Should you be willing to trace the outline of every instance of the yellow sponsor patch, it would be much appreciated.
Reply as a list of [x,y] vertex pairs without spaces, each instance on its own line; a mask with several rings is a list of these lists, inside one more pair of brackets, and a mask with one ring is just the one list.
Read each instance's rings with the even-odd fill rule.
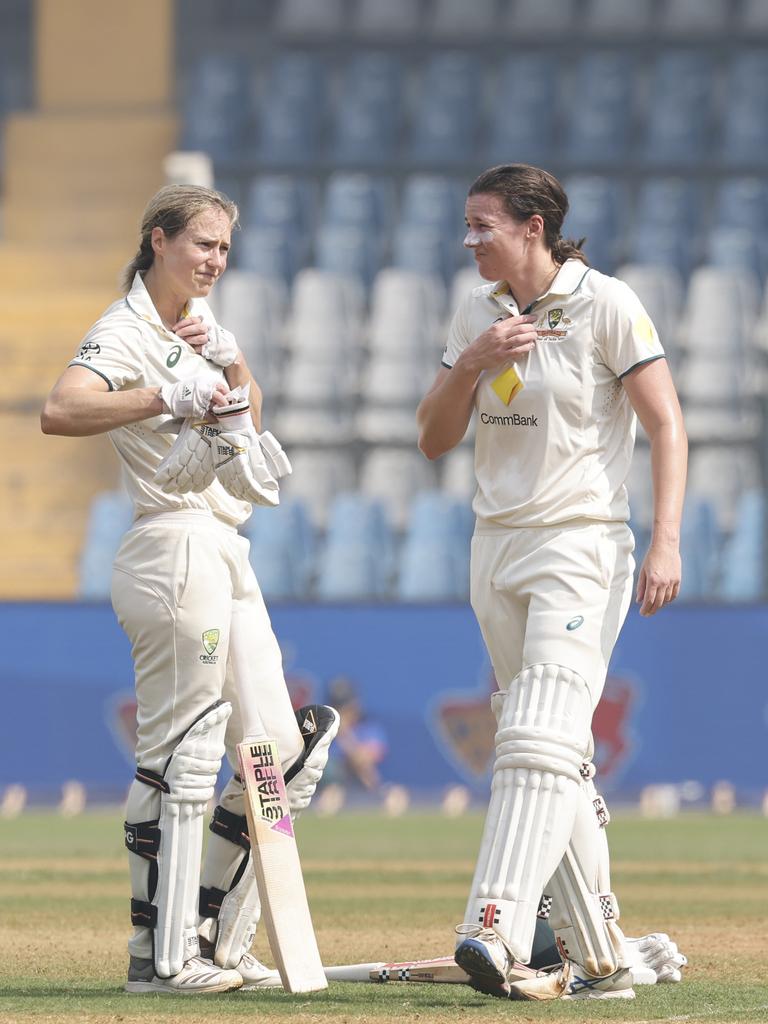
[[633,323],[633,333],[636,339],[644,343],[650,348],[655,348],[656,344],[656,333],[652,323],[647,316],[642,316]]
[[514,366],[506,369],[494,379],[491,386],[494,391],[505,405],[509,405],[514,398],[524,385]]

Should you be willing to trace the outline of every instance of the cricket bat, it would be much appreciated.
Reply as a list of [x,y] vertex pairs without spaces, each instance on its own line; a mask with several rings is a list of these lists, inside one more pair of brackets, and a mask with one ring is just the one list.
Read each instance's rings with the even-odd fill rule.
[[229,651],[238,692],[244,739],[237,746],[239,772],[245,795],[245,804],[254,870],[270,947],[284,988],[287,992],[298,993],[327,989],[327,984],[310,915],[277,742],[267,736],[256,695],[260,692],[261,682],[256,672],[262,652],[247,608],[234,601],[232,612]]
[[253,861],[270,947],[285,990],[294,993],[317,991],[328,987],[313,928],[288,802],[283,773],[275,740],[265,738],[249,739],[237,745],[238,760],[246,798],[246,810]]
[[[458,966],[452,955],[430,959],[400,962],[375,962],[325,967],[325,976],[330,981],[386,983],[391,981],[454,984],[467,984],[470,978],[463,969]],[[519,975],[515,980],[536,976],[536,971],[522,964],[515,964],[515,968]]]

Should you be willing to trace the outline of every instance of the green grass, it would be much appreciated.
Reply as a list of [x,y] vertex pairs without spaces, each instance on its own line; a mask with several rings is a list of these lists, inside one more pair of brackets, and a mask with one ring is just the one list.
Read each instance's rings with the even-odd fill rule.
[[[669,932],[691,959],[683,984],[640,988],[634,1002],[512,1004],[477,995],[465,986],[332,984],[327,992],[300,997],[272,991],[187,999],[125,996],[121,991],[127,963],[127,863],[119,810],[63,819],[51,814],[29,813],[0,825],[0,1023],[35,1022],[214,1021],[415,1021],[426,1024],[505,1020],[511,1015],[526,1021],[660,1021],[695,1022],[768,1021],[768,981],[762,948],[768,931],[768,821],[757,816],[735,815],[725,818],[689,815],[666,821],[649,821],[618,814],[610,827],[615,889],[622,905],[622,924],[630,935],[658,929]],[[326,963],[411,959],[447,954],[453,947],[453,925],[461,919],[482,823],[476,814],[456,821],[425,812],[394,819],[352,813],[333,818],[305,816],[299,824],[302,858],[320,946]],[[254,951],[264,959],[271,959],[262,933]]]

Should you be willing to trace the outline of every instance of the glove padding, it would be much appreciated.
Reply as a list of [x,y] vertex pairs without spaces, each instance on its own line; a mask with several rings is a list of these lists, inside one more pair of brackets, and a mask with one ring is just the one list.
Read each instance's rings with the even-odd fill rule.
[[183,423],[176,440],[168,453],[157,468],[154,479],[164,493],[182,493],[202,491],[213,483],[215,476],[213,463],[212,444],[220,432],[218,426],[187,418]]
[[679,952],[677,944],[665,933],[653,933],[639,938],[625,937],[625,948],[627,963],[631,971],[633,984],[679,983],[682,979],[681,969],[688,964],[686,956]]
[[200,350],[203,357],[208,360],[223,368],[230,366],[235,362],[239,353],[239,349],[234,335],[218,325],[208,326],[208,340]]
[[[279,479],[291,472],[290,462],[276,439],[269,431],[259,435],[254,428],[250,413],[249,401],[247,397],[217,411],[216,415],[219,431],[212,445],[213,465],[215,474],[227,492],[235,497],[253,504],[276,507],[279,503]],[[248,390],[236,389],[230,395],[237,397]]]
[[198,420],[203,419],[208,411],[214,391],[220,380],[209,372],[184,380],[164,384],[161,388],[161,395],[164,405],[174,419],[185,419],[190,418]]

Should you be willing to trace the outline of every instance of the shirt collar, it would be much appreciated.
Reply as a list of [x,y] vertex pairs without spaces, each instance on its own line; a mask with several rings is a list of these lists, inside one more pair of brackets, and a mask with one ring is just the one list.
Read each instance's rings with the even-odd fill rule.
[[[166,328],[151,299],[140,273],[136,272],[131,288],[126,297],[126,302],[135,314],[141,319],[157,327],[164,332],[174,337],[173,333]],[[201,316],[203,321],[211,324],[215,322],[209,306],[203,299],[191,298],[187,303],[181,316]]]
[[[589,269],[580,259],[572,258],[564,262],[546,292],[535,299],[532,305],[536,304],[551,295],[556,296],[570,295],[576,292]],[[518,310],[507,281],[499,281],[490,292],[490,297],[506,310]]]

